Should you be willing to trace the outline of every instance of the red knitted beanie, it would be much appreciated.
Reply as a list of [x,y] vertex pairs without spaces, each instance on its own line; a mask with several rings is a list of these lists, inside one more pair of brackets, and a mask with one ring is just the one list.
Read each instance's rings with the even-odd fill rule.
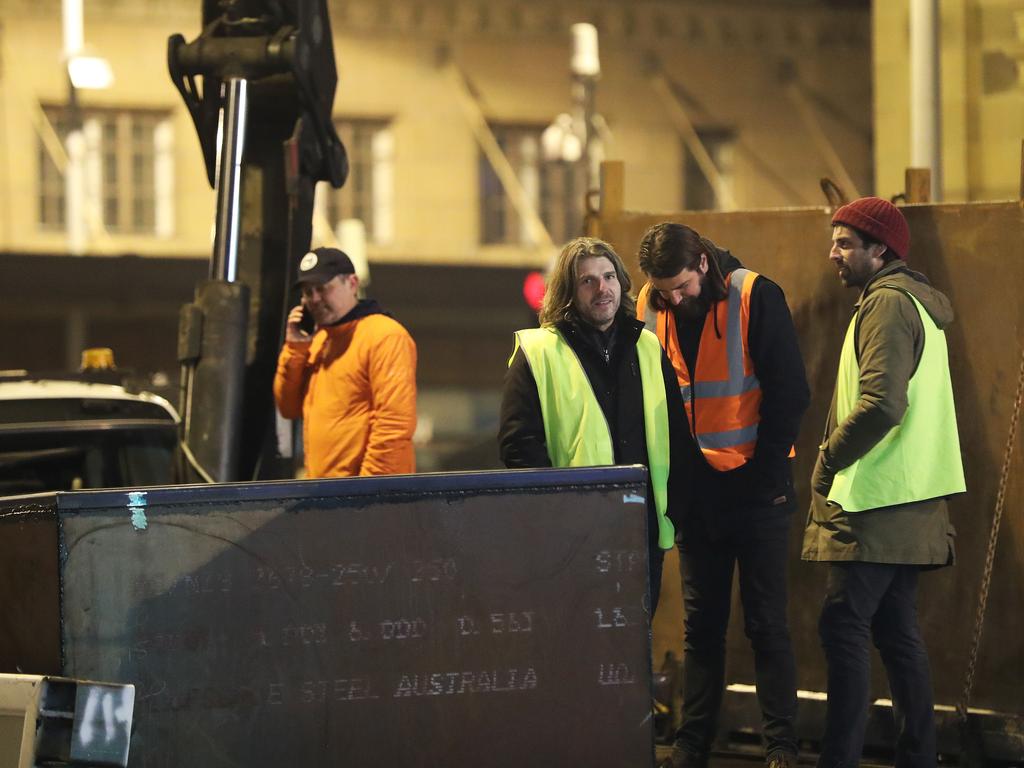
[[907,259],[910,243],[910,233],[906,219],[898,208],[886,200],[876,197],[862,197],[838,209],[832,217],[832,225],[845,225],[853,227],[861,231],[884,244],[900,258]]

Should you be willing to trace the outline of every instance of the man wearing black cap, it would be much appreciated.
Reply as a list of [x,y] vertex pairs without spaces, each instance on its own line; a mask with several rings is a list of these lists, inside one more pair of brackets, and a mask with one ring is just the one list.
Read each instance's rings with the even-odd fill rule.
[[[306,254],[300,262],[296,284],[301,288],[301,304],[290,311],[274,384],[275,401],[283,418],[302,418],[307,477],[319,477],[413,473],[415,468],[412,438],[416,422],[416,347],[409,333],[373,300],[358,298],[359,279],[347,254],[335,248],[318,248]],[[311,335],[301,329],[304,311],[309,313],[316,327]]]
[[843,284],[861,291],[842,348],[835,391],[812,480],[812,504],[804,536],[803,559],[830,563],[825,601],[818,626],[828,666],[828,705],[819,767],[858,766],[869,705],[871,642],[878,648],[888,675],[898,731],[895,765],[910,767],[936,766],[935,724],[928,656],[917,625],[916,604],[918,571],[952,564],[954,531],[948,517],[947,498],[965,490],[944,329],[954,319],[949,300],[906,264],[911,234],[901,210],[884,200],[869,196],[839,208],[834,215],[830,258]]

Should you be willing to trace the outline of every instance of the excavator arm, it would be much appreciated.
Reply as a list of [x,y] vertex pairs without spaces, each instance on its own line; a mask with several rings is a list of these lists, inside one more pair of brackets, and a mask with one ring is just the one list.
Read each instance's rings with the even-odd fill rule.
[[274,452],[272,382],[286,311],[294,299],[290,286],[296,263],[310,246],[314,187],[321,180],[340,188],[348,173],[347,155],[330,118],[337,78],[326,0],[203,0],[202,33],[190,42],[175,34],[168,41],[168,68],[196,127],[209,181],[217,193],[214,245],[208,278],[196,287],[195,301],[183,308],[178,342],[181,377],[182,450],[188,479],[222,482],[269,476],[267,460]]

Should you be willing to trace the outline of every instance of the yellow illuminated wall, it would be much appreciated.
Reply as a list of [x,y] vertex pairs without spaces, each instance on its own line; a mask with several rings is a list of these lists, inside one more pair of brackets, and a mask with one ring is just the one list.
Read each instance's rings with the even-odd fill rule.
[[[1010,199],[1018,197],[1021,162],[1021,140],[1024,135],[1024,80],[1014,70],[1014,63],[1024,59],[1024,3],[1019,0],[940,0],[941,46],[942,155],[945,199],[951,202]],[[910,162],[909,0],[873,0],[873,35],[874,41],[876,174],[879,194],[889,196],[903,190],[903,172]]]
[[[486,116],[493,121],[543,124],[570,108],[570,23],[590,20],[599,26],[602,69],[597,105],[612,131],[606,157],[625,161],[627,207],[667,212],[682,207],[682,145],[665,106],[649,83],[649,60],[657,56],[672,79],[685,89],[688,114],[698,127],[730,127],[742,148],[735,156],[733,187],[739,208],[823,204],[818,179],[833,173],[811,131],[826,137],[862,193],[872,185],[870,19],[867,9],[838,10],[806,2],[675,2],[507,0],[336,0],[330,4],[339,76],[335,115],[393,119],[394,143],[394,240],[369,249],[370,260],[459,264],[543,264],[549,255],[515,246],[480,246],[477,198],[479,152],[450,84],[437,64],[442,45],[459,62],[480,92]],[[177,31],[192,40],[200,30],[200,0],[85,0],[85,38],[92,50],[110,61],[117,81],[109,91],[82,93],[82,105],[165,109],[171,113],[174,137],[174,225],[171,237],[115,235],[91,243],[89,253],[205,257],[209,254],[214,197],[206,183],[195,131],[166,70],[166,38]],[[63,235],[37,227],[38,141],[32,122],[33,104],[60,104],[67,94],[60,58],[60,3],[55,0],[6,0],[0,7],[0,132],[0,251],[62,253],[67,247]],[[811,127],[787,96],[781,73],[787,60],[795,63],[815,125]]]

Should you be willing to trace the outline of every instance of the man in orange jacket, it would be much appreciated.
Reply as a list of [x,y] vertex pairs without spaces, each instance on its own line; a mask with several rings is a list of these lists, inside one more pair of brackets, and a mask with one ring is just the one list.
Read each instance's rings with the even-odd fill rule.
[[[416,422],[416,346],[408,332],[373,300],[358,298],[359,279],[347,254],[335,248],[318,248],[306,254],[300,262],[297,283],[301,290],[301,303],[288,314],[285,341],[280,354],[274,384],[275,402],[284,419],[302,418],[307,477],[323,477],[411,473],[416,470],[412,440]],[[301,329],[304,312],[309,312],[315,325],[312,335]]]

